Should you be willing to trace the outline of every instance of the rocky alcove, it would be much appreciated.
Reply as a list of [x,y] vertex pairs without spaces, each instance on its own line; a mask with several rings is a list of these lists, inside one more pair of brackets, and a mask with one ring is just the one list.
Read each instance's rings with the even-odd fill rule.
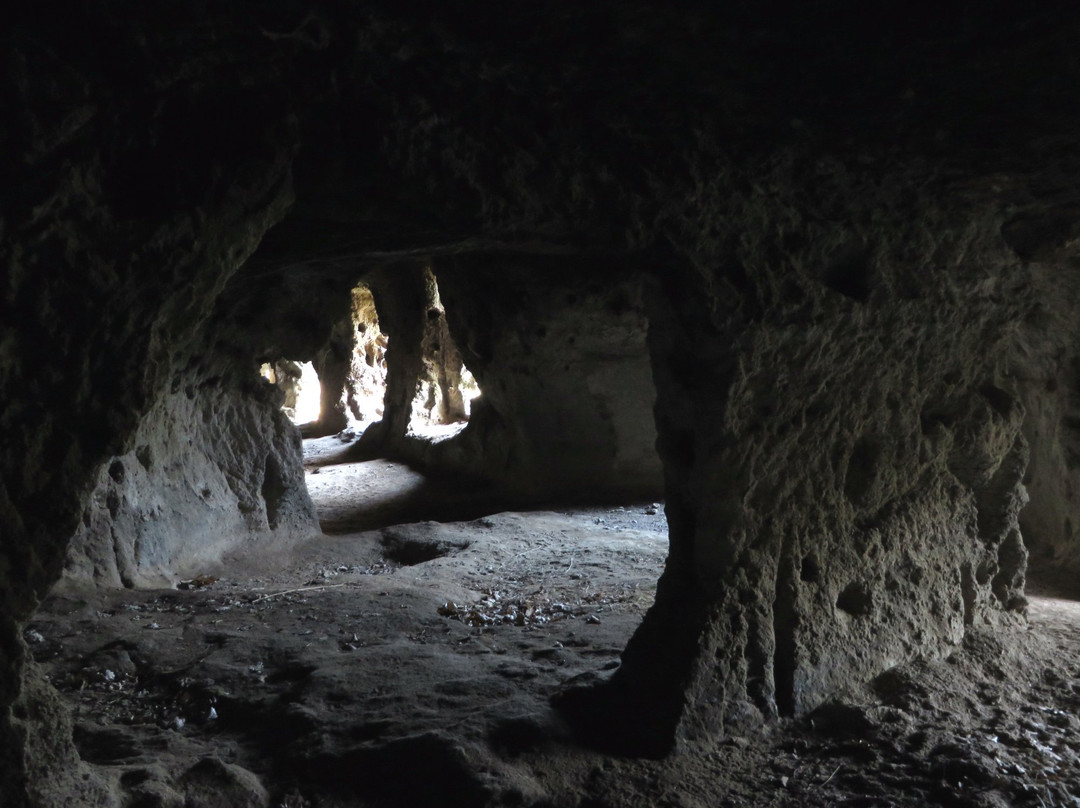
[[[910,8],[774,2],[747,9],[631,3],[489,9],[482,4],[268,3],[247,10],[213,2],[158,8],[123,1],[75,5],[60,19],[38,6],[17,9],[0,35],[0,262],[0,804],[7,805],[468,805],[961,804],[1065,804],[1076,797],[1077,628],[1068,601],[1078,567],[1076,364],[1077,211],[1076,10],[1070,5]],[[258,374],[303,360],[319,370],[323,407],[303,436],[282,410],[287,392]],[[439,441],[417,436],[412,416],[458,421],[461,364],[482,389],[462,430]],[[386,350],[382,413],[354,408],[359,357]],[[394,513],[349,510],[392,478],[418,493]],[[359,313],[374,306],[385,345],[365,344]],[[347,470],[351,481],[328,521],[333,480]],[[335,438],[360,414],[370,422],[354,442]]]

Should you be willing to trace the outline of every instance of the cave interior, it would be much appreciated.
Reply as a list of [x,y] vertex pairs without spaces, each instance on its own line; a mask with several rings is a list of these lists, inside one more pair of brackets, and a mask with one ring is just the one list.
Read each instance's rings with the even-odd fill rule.
[[[618,3],[518,5],[275,0],[246,7],[214,0],[168,5],[116,1],[19,8],[0,33],[0,465],[0,805],[154,808],[373,806],[1080,805],[1080,621],[1071,609],[1080,587],[1080,50],[1080,12],[1071,2],[947,4],[925,12],[901,3]],[[318,372],[318,415],[294,424],[300,362]]]

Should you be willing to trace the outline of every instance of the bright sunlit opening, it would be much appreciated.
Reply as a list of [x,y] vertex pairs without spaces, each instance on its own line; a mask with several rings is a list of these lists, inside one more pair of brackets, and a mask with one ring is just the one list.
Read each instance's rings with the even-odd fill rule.
[[318,420],[320,413],[320,385],[319,378],[311,362],[300,363],[302,374],[298,384],[295,414],[293,418],[294,423],[302,424]]

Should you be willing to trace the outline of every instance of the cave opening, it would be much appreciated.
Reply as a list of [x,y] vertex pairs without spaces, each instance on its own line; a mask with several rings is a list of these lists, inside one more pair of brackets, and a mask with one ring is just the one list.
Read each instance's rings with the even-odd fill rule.
[[[1080,637],[1074,612],[1043,596],[1045,569],[1074,591],[1080,555],[1080,370],[1076,106],[1078,6],[1069,1],[910,13],[898,3],[848,13],[837,4],[508,4],[495,16],[481,3],[117,3],[19,6],[0,32],[0,545],[0,805],[147,808],[418,806],[574,808],[638,805],[1073,805],[1080,790]],[[442,388],[417,396],[430,303],[426,272],[436,274],[446,327],[482,390],[459,433],[428,440],[424,424],[460,414]],[[377,297],[387,359],[382,409],[347,446],[352,290],[361,282]],[[425,507],[437,474],[474,514],[410,510],[366,523],[321,519],[316,501],[337,486],[348,505],[399,472],[418,473]],[[319,414],[300,433],[258,368],[289,377],[281,357],[309,362],[319,375]],[[334,481],[340,467],[370,463],[372,484]],[[350,456],[323,463],[310,450],[320,442]]]
[[[329,476],[383,468],[382,479],[351,499],[335,497],[322,528],[333,532],[367,523],[366,510],[377,523],[415,507],[417,519],[477,516],[497,508],[652,503],[663,495],[652,410],[655,395],[648,352],[643,276],[632,276],[607,290],[592,281],[589,290],[556,260],[477,257],[442,262],[449,303],[445,303],[431,260],[369,272],[351,292],[351,367],[331,397],[323,385],[323,422],[332,399],[335,411],[349,414],[344,429],[332,434],[312,423],[301,424],[308,486],[323,496]],[[342,329],[335,327],[315,364],[324,366]],[[538,262],[555,280],[533,274]]]
[[[305,795],[380,794],[349,777],[287,755],[269,771],[265,746],[353,749],[362,772],[385,766],[433,766],[431,789],[400,780],[386,792],[421,805],[457,777],[466,792],[476,787],[466,765],[443,759],[461,742],[515,756],[567,734],[547,700],[568,681],[607,677],[652,604],[668,555],[668,534],[653,412],[655,393],[647,344],[646,279],[635,275],[608,285],[583,280],[548,258],[457,260],[447,271],[448,304],[429,293],[435,277],[425,265],[396,267],[351,290],[349,332],[359,335],[347,358],[353,368],[333,399],[339,410],[378,415],[361,429],[303,436],[301,397],[289,398],[303,365],[282,358],[262,363],[258,384],[216,390],[182,389],[144,428],[135,457],[113,460],[99,482],[100,507],[74,542],[67,573],[30,625],[31,653],[79,718],[72,734],[79,759],[93,767],[122,767],[126,780],[115,787],[130,796],[194,788],[174,781],[189,756],[231,751],[207,778],[241,801],[253,786],[238,772],[253,771],[279,795],[290,781]],[[466,379],[438,372],[454,329],[462,340],[442,369],[475,365],[485,396],[453,400],[445,391],[468,390]],[[324,403],[336,325],[327,344],[313,352]],[[449,435],[430,430],[448,415],[472,415]],[[136,752],[154,744],[160,766],[147,769]],[[430,744],[430,761],[416,762],[412,743]],[[375,390],[379,409],[356,393]],[[437,708],[414,699],[429,693]]]
[[314,365],[309,361],[298,362],[282,358],[272,362],[264,362],[259,369],[259,375],[267,381],[281,389],[284,399],[281,408],[293,423],[299,425],[312,423],[318,421],[321,413],[321,383]]
[[[299,361],[284,356],[263,363],[258,371],[262,377],[279,388],[283,395],[282,409],[307,437],[324,435],[334,427],[341,427],[338,436],[345,440],[360,436],[370,424],[382,418],[387,394],[387,351],[390,337],[380,329],[378,308],[372,288],[362,281],[349,292],[351,331],[334,324],[328,340],[311,359]],[[436,278],[429,268],[423,270],[425,296],[423,337],[419,347],[423,365],[416,379],[416,393],[409,405],[408,434],[429,440],[453,436],[467,424],[474,400],[482,394],[478,382],[463,361],[448,328]]]

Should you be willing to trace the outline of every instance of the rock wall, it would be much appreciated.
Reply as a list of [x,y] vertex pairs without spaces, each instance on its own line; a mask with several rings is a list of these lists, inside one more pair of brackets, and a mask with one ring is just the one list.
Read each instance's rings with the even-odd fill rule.
[[[72,7],[62,21],[24,9],[0,35],[3,147],[0,159],[0,267],[0,384],[2,447],[0,451],[0,804],[19,808],[44,784],[27,784],[45,773],[25,760],[37,748],[13,715],[13,704],[25,690],[20,627],[62,572],[68,541],[76,529],[98,475],[111,456],[125,453],[141,416],[164,391],[173,370],[227,280],[253,251],[263,233],[282,217],[290,201],[290,123],[280,101],[280,88],[264,83],[240,89],[238,77],[199,81],[211,65],[183,66],[186,48],[157,39],[119,42],[102,14]],[[95,58],[92,44],[112,41],[108,59]],[[42,743],[69,745],[71,739],[55,734]],[[164,88],[171,90],[157,101],[138,104]]]
[[[1017,515],[1028,499],[1022,483],[1029,451],[1021,430],[1024,414],[1008,371],[1012,342],[1028,308],[1028,272],[1002,241],[998,211],[973,207],[927,177],[861,182],[839,162],[826,172],[814,167],[814,186],[801,192],[816,203],[785,206],[779,180],[767,184],[771,192],[732,198],[723,227],[737,227],[738,239],[699,242],[699,252],[666,259],[667,293],[650,296],[650,345],[657,382],[659,447],[665,466],[672,545],[656,604],[624,655],[624,664],[604,689],[612,708],[578,714],[573,693],[563,705],[599,743],[655,754],[774,716],[802,714],[845,686],[916,656],[945,654],[962,639],[967,625],[1013,623],[1021,619],[1026,558]],[[748,235],[770,231],[761,217],[782,220],[793,249]],[[924,187],[925,191],[903,203],[888,189]],[[799,184],[797,162],[781,168],[788,188]],[[627,720],[629,703],[651,705]],[[830,210],[825,222],[807,212]]]
[[454,440],[436,446],[436,462],[455,463],[457,456],[476,458],[472,470],[515,494],[526,496],[658,496],[661,485],[661,465],[656,453],[653,414],[656,393],[645,345],[644,279],[601,258],[494,256],[449,260],[436,267],[450,328],[465,361],[477,380],[483,395],[475,400],[468,427]]
[[346,405],[353,418],[359,421],[377,421],[383,413],[383,401],[386,385],[386,368],[385,353],[388,343],[387,336],[381,332],[373,295],[368,287],[361,285],[352,290],[352,309],[351,322],[356,334],[356,347],[351,358],[351,365],[346,386]]
[[[1056,292],[1075,269],[1041,250],[1075,242],[1078,125],[1075,3],[972,10],[944,4],[917,16],[897,3],[849,13],[832,4],[777,3],[680,8],[611,3],[508,7],[495,18],[477,4],[327,3],[320,12],[284,0],[247,9],[223,4],[149,5],[119,0],[108,7],[20,5],[0,32],[0,265],[0,804],[22,808],[38,792],[43,771],[26,759],[66,744],[61,723],[15,716],[29,676],[19,629],[62,571],[69,543],[105,470],[134,450],[141,419],[172,395],[170,381],[204,355],[214,364],[189,375],[200,384],[229,368],[314,355],[347,312],[349,291],[370,268],[436,267],[452,332],[488,398],[462,438],[484,448],[481,471],[522,491],[557,483],[581,489],[616,467],[632,478],[644,453],[645,368],[625,351],[644,333],[641,313],[611,305],[626,298],[624,265],[650,263],[649,337],[671,526],[671,557],[657,600],[610,685],[566,699],[568,714],[595,741],[653,753],[751,720],[808,709],[836,686],[916,654],[942,654],[969,623],[1010,621],[1020,607],[1025,550],[1016,531],[1027,434],[1032,446],[1033,531],[1052,558],[1070,554],[1072,410],[1073,305]],[[404,434],[422,354],[413,353],[385,416],[395,440]],[[624,368],[597,381],[582,341]],[[242,490],[266,478],[265,452],[250,450]],[[1037,301],[1059,311],[1042,330],[1028,327]],[[232,401],[239,423],[273,424]]]
[[352,315],[347,315],[334,323],[327,341],[317,352],[313,362],[320,383],[320,416],[314,424],[306,425],[304,431],[305,437],[316,437],[338,433],[348,425],[348,388],[357,340]]
[[265,362],[261,370],[269,369],[267,378],[279,388],[283,395],[282,409],[291,417],[295,416],[300,383],[302,376],[302,368],[296,363],[287,359],[278,359],[272,365]]
[[450,334],[436,279],[428,265],[414,264],[381,268],[366,275],[363,285],[352,291],[353,304],[352,327],[357,339],[346,388],[348,407],[360,414],[359,393],[369,395],[378,387],[382,387],[381,423],[366,441],[369,446],[382,445],[381,451],[400,451],[414,425],[453,423],[467,418],[461,391],[461,357]]
[[78,528],[69,545],[65,576],[67,586],[85,583],[108,586],[172,586],[183,575],[193,575],[219,562],[223,552],[258,543],[299,540],[319,531],[313,507],[304,485],[299,431],[281,410],[281,395],[274,386],[252,375],[251,379],[229,385],[192,386],[163,397],[141,422],[134,436],[135,449],[104,465]]
[[1022,381],[1021,396],[1026,412],[1024,432],[1032,451],[1025,481],[1031,502],[1019,515],[1025,542],[1032,552],[1032,561],[1044,572],[1075,575],[1080,572],[1080,349],[1074,315],[1080,305],[1080,280],[1075,270],[1079,242],[1075,220],[1065,220],[1072,225],[1063,227],[1058,215],[1043,212],[1041,216],[1029,213],[1008,223],[1004,232],[1014,250],[1030,261],[1036,304],[1022,327],[1011,364],[1015,375]]
[[465,421],[468,417],[462,391],[462,357],[452,337],[436,279],[430,268],[426,268],[424,274],[425,299],[424,330],[420,346],[420,352],[423,359],[423,368],[418,381],[417,390],[411,409],[413,423],[443,425]]
[[1027,415],[1024,432],[1032,448],[1026,481],[1031,503],[1021,514],[1020,521],[1026,544],[1032,552],[1032,562],[1045,570],[1080,571],[1080,427],[1080,409],[1074,392],[1080,382],[1074,373],[1061,373],[1034,381],[1043,387],[1029,390],[1024,398]]
[[[386,388],[382,420],[368,428],[353,454],[365,457],[380,453],[402,458],[436,472],[465,473],[487,481],[514,500],[540,500],[553,497],[659,497],[662,480],[652,408],[656,397],[645,342],[644,277],[630,273],[629,277],[599,258],[589,260],[587,273],[575,271],[575,259],[499,255],[443,259],[433,271],[421,265],[386,268],[366,277],[379,311],[379,325],[388,338]],[[443,424],[464,417],[460,369],[462,362],[473,371],[482,393],[473,403],[468,425],[452,438],[434,441],[409,434],[413,419]]]
[[429,290],[424,266],[415,262],[380,269],[364,278],[373,296],[382,335],[386,336],[385,362],[386,370],[382,419],[365,431],[360,447],[362,451],[397,453],[406,441],[412,416],[412,408],[425,370],[423,344],[427,321]]

